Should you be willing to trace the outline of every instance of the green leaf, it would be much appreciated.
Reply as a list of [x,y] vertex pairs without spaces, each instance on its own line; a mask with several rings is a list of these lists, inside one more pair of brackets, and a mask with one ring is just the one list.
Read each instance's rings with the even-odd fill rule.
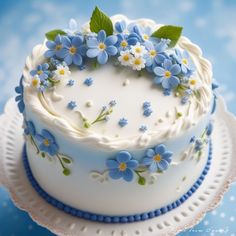
[[46,156],[44,152],[41,153],[42,158],[46,158],[44,157]]
[[66,32],[63,31],[59,29],[55,29],[55,30],[50,31],[45,34],[46,38],[49,40],[50,40],[54,41],[56,37],[56,36],[60,34],[61,35],[66,35]]
[[143,185],[147,184],[146,183],[146,179],[144,177],[140,176],[138,180],[138,184]]
[[178,41],[181,35],[183,27],[168,25],[166,25],[161,27],[151,35],[153,36],[151,37],[155,37],[160,39],[162,38],[166,39],[170,39],[171,41],[169,45],[170,47],[174,47]]
[[101,30],[104,30],[108,36],[113,34],[113,26],[112,22],[108,16],[101,11],[100,10],[98,7],[96,7],[93,12],[90,21],[90,30],[93,32],[97,33]]
[[67,164],[71,164],[71,160],[70,159],[66,157],[62,157],[62,161]]
[[68,169],[66,167],[63,171],[63,173],[65,176],[69,176],[71,173],[72,172]]

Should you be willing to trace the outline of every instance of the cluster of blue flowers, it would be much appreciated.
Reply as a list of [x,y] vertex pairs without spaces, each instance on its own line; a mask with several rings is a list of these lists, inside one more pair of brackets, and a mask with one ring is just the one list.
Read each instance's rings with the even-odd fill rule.
[[[104,64],[108,62],[109,57],[118,57],[118,60],[122,65],[132,67],[133,70],[139,71],[145,69],[149,72],[155,74],[154,83],[160,85],[163,89],[165,95],[169,95],[174,88],[178,88],[178,85],[183,85],[181,88],[181,95],[184,97],[183,90],[191,89],[187,86],[188,80],[194,71],[195,69],[194,65],[187,51],[181,51],[177,49],[169,49],[170,39],[159,39],[151,36],[152,32],[151,27],[141,27],[135,24],[131,24],[127,25],[125,21],[120,22],[116,22],[114,26],[114,33],[108,36],[104,30],[101,30],[97,33],[83,33],[77,30],[72,33],[64,35],[57,35],[54,41],[49,40],[45,43],[48,49],[45,53],[45,57],[50,58],[53,60],[65,62],[68,66],[73,64],[82,68],[84,68],[88,58],[93,58],[100,64]],[[39,76],[45,79],[48,75],[47,67],[41,65],[37,69],[44,72]],[[183,103],[187,101],[187,96],[185,96]],[[32,73],[35,74],[36,70]]]
[[[146,179],[140,174],[146,171],[148,171],[152,173],[157,171],[161,172],[166,170],[169,167],[173,153],[167,150],[166,146],[164,144],[160,144],[152,148],[147,149],[145,155],[143,159],[140,164],[136,159],[134,159],[131,153],[127,151],[120,151],[115,157],[115,159],[109,159],[106,161],[106,165],[109,170],[109,176],[113,179],[119,179],[123,178],[124,180],[128,182],[132,181],[134,174],[138,175],[139,179],[144,180]],[[144,184],[143,180],[140,184]],[[141,167],[141,170],[138,169]]]

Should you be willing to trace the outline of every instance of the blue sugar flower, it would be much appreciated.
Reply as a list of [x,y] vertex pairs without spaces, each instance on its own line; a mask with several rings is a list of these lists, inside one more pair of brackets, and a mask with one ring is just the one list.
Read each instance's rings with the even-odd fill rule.
[[147,130],[147,126],[145,125],[141,125],[139,129],[140,132],[146,132]]
[[69,86],[73,86],[74,84],[74,79],[73,81],[72,79],[68,81],[67,85]]
[[79,66],[83,64],[83,56],[87,55],[86,54],[86,47],[84,43],[84,40],[82,36],[78,35],[73,37],[64,36],[61,38],[63,47],[59,52],[58,55],[58,57],[63,59],[66,63],[67,65],[71,65],[72,63]]
[[47,79],[50,73],[49,69],[48,71],[49,66],[48,63],[46,63],[38,65],[36,69],[30,71],[30,74],[33,76],[38,75],[41,81],[43,81]]
[[30,135],[34,137],[36,134],[36,130],[33,122],[31,121],[25,121],[25,127],[24,131],[25,135]]
[[127,34],[123,33],[119,33],[121,34],[117,34],[117,38],[118,38],[116,45],[115,45],[118,49],[120,51],[124,50],[129,49],[129,46],[134,45],[136,45],[140,40],[138,35],[134,33]]
[[73,110],[77,105],[75,101],[70,101],[67,106],[69,108],[67,109]]
[[50,63],[55,67],[56,67],[61,64],[61,63],[62,62],[57,59],[53,57],[50,58]]
[[175,50],[176,55],[176,59],[179,64],[180,64],[182,72],[188,76],[190,76],[195,69],[195,67],[191,59],[189,54],[186,50],[181,53],[182,52],[178,49]]
[[106,165],[109,170],[109,176],[113,179],[118,179],[122,178],[126,181],[128,182],[132,181],[133,177],[133,172],[138,166],[138,161],[132,158],[131,154],[129,152],[125,151],[121,151],[116,155],[116,159],[109,159],[106,161]]
[[87,78],[84,80],[84,84],[88,86],[91,86],[93,83],[93,79],[91,78]]
[[195,142],[195,148],[194,148],[196,152],[201,151],[203,147],[203,143],[201,139],[199,138],[200,139],[196,139]]
[[45,57],[50,58],[54,56],[58,56],[59,51],[62,49],[62,45],[61,36],[59,35],[57,35],[54,41],[49,40],[49,41],[46,42],[46,45],[49,50],[47,50],[44,54]]
[[89,58],[93,58],[97,57],[97,60],[99,64],[104,64],[107,62],[108,58],[108,56],[112,56],[116,55],[118,50],[117,49],[114,45],[117,43],[117,36],[113,35],[106,37],[106,33],[104,30],[100,30],[102,31],[99,31],[97,37],[95,38],[91,38],[87,40],[87,44],[88,48],[87,55]]
[[144,116],[148,117],[152,114],[153,110],[150,108],[148,108],[144,110],[143,113]]
[[177,86],[180,82],[179,78],[176,76],[180,74],[181,70],[180,66],[177,64],[172,64],[171,60],[167,59],[165,59],[163,65],[163,67],[156,67],[154,68],[154,72],[156,75],[154,82],[157,84],[161,84],[164,89],[171,89]]
[[144,102],[142,107],[144,108],[142,109],[146,109],[151,107],[151,103],[146,101]]
[[124,118],[121,118],[118,123],[120,127],[123,127],[127,125],[128,124],[128,120]]
[[55,138],[48,130],[44,129],[43,129],[41,133],[42,134],[36,134],[35,137],[39,144],[39,149],[42,151],[47,153],[52,156],[56,155],[59,149],[59,147],[57,143],[56,142]]
[[168,47],[167,41],[162,39],[158,41],[157,40],[147,41],[145,42],[145,46],[148,52],[145,56],[146,62],[146,66],[149,67],[155,65],[155,66],[159,65],[160,66],[164,61],[164,60],[168,58],[167,53],[166,55],[165,51]]
[[109,103],[110,106],[113,107],[117,104],[115,100],[111,100]]
[[149,27],[143,27],[136,25],[132,25],[134,26],[130,26],[130,31],[138,35],[140,40],[140,41],[144,42],[150,39],[150,37],[152,33],[152,29]]
[[167,150],[165,145],[161,144],[152,149],[148,149],[146,152],[146,155],[143,160],[143,164],[148,167],[150,172],[162,171],[166,170],[171,162],[171,158],[173,154],[172,152],[168,151]]
[[115,25],[115,30],[119,33],[123,33],[127,28],[126,20],[125,22],[124,20],[122,21],[116,22]]
[[169,89],[164,89],[163,93],[165,96],[169,96],[171,94],[171,90]]
[[25,106],[23,96],[24,91],[23,84],[23,77],[22,75],[20,80],[19,87],[18,85],[15,89],[15,91],[18,95],[15,97],[15,101],[18,102],[18,108],[20,112],[20,113],[24,113],[23,112],[25,108]]

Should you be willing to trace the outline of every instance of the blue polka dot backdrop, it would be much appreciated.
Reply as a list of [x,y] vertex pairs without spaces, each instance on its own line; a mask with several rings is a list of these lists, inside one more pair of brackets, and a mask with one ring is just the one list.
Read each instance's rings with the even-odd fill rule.
[[[78,0],[71,0],[70,2],[61,0],[39,1],[14,0],[10,1],[1,1],[0,14],[0,28],[2,29],[0,49],[1,54],[0,61],[0,85],[1,89],[0,104],[0,113],[3,112],[4,106],[6,102],[10,97],[15,96],[14,88],[18,82],[24,65],[26,56],[29,54],[33,46],[43,41],[45,32],[58,27],[66,28],[70,18],[75,18],[78,23],[82,24],[88,20],[96,4],[109,15],[120,13],[128,15],[130,19],[141,18],[151,18],[157,22],[166,24],[179,25],[183,26],[184,30],[184,34],[201,47],[205,56],[212,62],[214,77],[220,85],[219,91],[223,96],[230,111],[236,114],[235,97],[236,86],[233,78],[236,59],[236,37],[233,22],[236,22],[236,2],[232,0],[203,1],[151,0],[142,1],[128,0],[113,1],[97,0],[86,1]],[[214,210],[208,213],[205,217],[198,225],[179,234],[180,236],[189,235],[226,235],[232,236],[236,235],[236,226],[235,222],[236,214],[236,186],[234,183],[225,195],[219,206]],[[16,208],[10,198],[7,190],[0,186],[0,236],[36,235],[53,235],[52,233],[38,225],[31,219],[27,213]],[[140,127],[140,132],[145,132],[146,126]],[[68,86],[73,86],[73,81],[69,81]],[[74,108],[76,104],[71,104],[70,108]]]

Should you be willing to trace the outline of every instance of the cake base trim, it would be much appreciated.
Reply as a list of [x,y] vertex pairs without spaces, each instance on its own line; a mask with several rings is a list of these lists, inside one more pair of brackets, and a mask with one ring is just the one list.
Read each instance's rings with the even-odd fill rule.
[[60,210],[61,210],[70,215],[88,220],[101,222],[104,223],[130,223],[140,221],[144,221],[156,217],[160,216],[178,207],[182,204],[199,188],[208,172],[210,168],[212,157],[212,144],[210,139],[209,143],[208,158],[204,168],[201,174],[189,190],[177,200],[161,208],[151,211],[133,215],[118,216],[114,216],[104,215],[88,212],[83,211],[79,209],[74,208],[58,200],[51,196],[45,191],[42,188],[34,177],[29,164],[26,149],[26,145],[24,144],[23,152],[22,155],[23,163],[27,177],[30,183],[37,193],[47,202]]

